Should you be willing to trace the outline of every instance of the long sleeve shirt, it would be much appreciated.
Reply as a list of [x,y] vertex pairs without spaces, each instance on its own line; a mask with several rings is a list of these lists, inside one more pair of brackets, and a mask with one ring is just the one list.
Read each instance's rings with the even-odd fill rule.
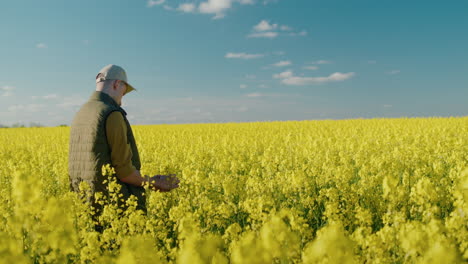
[[121,179],[126,177],[132,174],[136,169],[132,162],[132,152],[131,147],[127,139],[127,127],[121,112],[116,111],[111,113],[108,117],[106,121],[106,130],[107,140],[111,150],[111,155],[112,165],[116,172],[118,178]]

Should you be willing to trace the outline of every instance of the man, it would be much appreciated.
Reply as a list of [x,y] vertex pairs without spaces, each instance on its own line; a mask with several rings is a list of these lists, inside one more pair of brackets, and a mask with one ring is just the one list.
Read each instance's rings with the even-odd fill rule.
[[102,166],[108,164],[114,168],[118,183],[121,187],[122,200],[118,200],[123,208],[126,200],[133,194],[137,199],[138,203],[137,208],[146,212],[146,207],[144,193],[144,184],[148,183],[152,189],[166,192],[178,187],[179,181],[175,175],[160,175],[149,177],[140,175],[141,164],[137,147],[131,127],[126,117],[126,112],[120,107],[122,103],[122,97],[135,89],[127,82],[126,72],[119,66],[110,64],[101,69],[96,77],[96,90],[76,114],[71,125],[69,151],[69,173],[71,189],[78,192],[80,183],[85,180],[91,188],[91,196],[89,201],[99,215],[102,208],[94,200],[94,193],[101,192],[106,196],[107,194],[105,178],[102,174]]

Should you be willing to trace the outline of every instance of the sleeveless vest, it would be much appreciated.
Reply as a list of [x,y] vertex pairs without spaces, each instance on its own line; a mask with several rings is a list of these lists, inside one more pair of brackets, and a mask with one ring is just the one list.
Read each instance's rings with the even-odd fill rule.
[[[72,123],[70,131],[69,152],[69,172],[70,186],[72,191],[78,192],[80,182],[86,181],[91,188],[92,197],[88,200],[99,213],[102,208],[94,202],[94,193],[102,192],[106,198],[108,194],[102,173],[102,166],[106,164],[112,164],[110,147],[107,141],[106,132],[106,121],[108,116],[113,112],[117,111],[122,113],[127,127],[127,139],[132,151],[132,163],[138,171],[142,168],[137,147],[131,127],[126,117],[126,113],[115,101],[115,100],[105,93],[97,91],[91,95],[88,101],[80,109],[75,116]],[[121,192],[123,201],[119,199],[119,205],[124,207],[125,201],[132,195],[136,196],[138,200],[138,204],[137,208],[146,212],[144,188],[124,183],[117,179],[117,183],[121,185]]]

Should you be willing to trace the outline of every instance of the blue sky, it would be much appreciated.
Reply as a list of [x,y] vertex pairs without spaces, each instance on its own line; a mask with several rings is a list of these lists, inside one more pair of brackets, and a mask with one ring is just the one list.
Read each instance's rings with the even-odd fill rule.
[[132,124],[233,122],[400,117],[468,116],[468,1],[426,1],[248,0],[125,0],[91,0],[73,1],[55,0],[33,1],[2,0],[0,4],[0,124],[37,122],[49,126],[70,123],[74,114],[95,89],[94,77],[101,68],[108,64],[117,64],[126,69],[129,81],[138,90],[123,97],[123,105]]

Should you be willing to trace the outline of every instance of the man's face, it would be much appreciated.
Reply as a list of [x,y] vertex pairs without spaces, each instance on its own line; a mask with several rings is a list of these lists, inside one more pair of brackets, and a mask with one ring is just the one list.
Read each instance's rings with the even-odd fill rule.
[[127,86],[125,82],[120,80],[116,80],[114,83],[114,85],[116,96],[116,100],[120,107],[122,99],[122,98],[125,94],[127,89]]

